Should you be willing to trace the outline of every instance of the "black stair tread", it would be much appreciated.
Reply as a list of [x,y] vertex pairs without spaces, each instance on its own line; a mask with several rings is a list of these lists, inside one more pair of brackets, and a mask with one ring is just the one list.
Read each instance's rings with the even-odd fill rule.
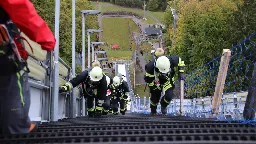
[[0,143],[9,143],[7,142],[16,143],[83,143],[87,142],[94,143],[113,143],[111,144],[120,143],[155,143],[159,144],[164,143],[256,143],[256,128],[250,124],[241,123],[234,121],[229,122],[213,119],[193,118],[177,116],[170,116],[158,115],[154,116],[142,114],[128,114],[124,116],[117,116],[111,115],[103,116],[98,118],[80,117],[73,119],[65,119],[54,122],[44,123],[38,126],[38,128],[36,132],[28,134],[18,135],[0,136]]

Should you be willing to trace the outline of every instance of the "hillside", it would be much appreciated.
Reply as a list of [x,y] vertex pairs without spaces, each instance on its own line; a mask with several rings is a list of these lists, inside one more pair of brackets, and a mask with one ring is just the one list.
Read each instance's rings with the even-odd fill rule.
[[[111,4],[111,3],[102,2],[96,3],[97,2],[92,2],[92,4],[96,7],[94,8],[98,8],[102,13],[107,12],[121,11],[132,12],[137,14],[143,17],[144,15],[144,11],[140,9],[132,8],[121,7],[121,6]],[[146,17],[148,19],[143,22],[150,24],[156,24],[158,20],[159,21],[162,22],[164,18],[164,12],[156,12],[146,11]],[[155,19],[157,20],[154,20]]]

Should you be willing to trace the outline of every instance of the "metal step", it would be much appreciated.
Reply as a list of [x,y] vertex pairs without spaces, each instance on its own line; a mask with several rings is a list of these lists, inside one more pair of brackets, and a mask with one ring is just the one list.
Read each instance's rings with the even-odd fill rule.
[[256,143],[256,128],[252,125],[235,122],[218,121],[214,119],[204,119],[175,116],[166,116],[160,115],[154,116],[138,114],[128,114],[124,116],[115,116],[111,114],[97,118],[81,117],[74,119],[64,119],[57,122],[44,123],[38,126],[38,128],[36,132],[28,134],[0,136],[0,144],[15,143],[88,143],[121,143],[154,143],[158,144],[165,143],[219,143]]

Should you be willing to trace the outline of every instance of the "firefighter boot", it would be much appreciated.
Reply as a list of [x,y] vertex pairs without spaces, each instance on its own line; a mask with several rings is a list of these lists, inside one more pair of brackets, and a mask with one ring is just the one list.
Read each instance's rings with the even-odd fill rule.
[[161,111],[163,115],[166,115],[167,113],[167,106],[161,106]]
[[102,113],[102,110],[103,108],[99,106],[96,106],[94,117],[101,117]]
[[120,110],[120,113],[123,115],[125,115],[125,108],[124,110]]
[[164,97],[163,97],[160,103],[161,105],[161,113],[164,115],[168,114],[167,113],[167,107],[169,103],[170,102],[166,101]]
[[109,112],[104,112],[103,110],[102,115],[107,115],[108,113]]
[[151,106],[151,113],[149,114],[154,115],[156,115],[157,111],[156,112],[157,107],[153,106]]
[[88,111],[88,116],[90,117],[94,117],[94,111]]
[[110,108],[108,112],[109,113],[113,113],[112,108]]
[[118,115],[118,112],[113,112],[114,115]]

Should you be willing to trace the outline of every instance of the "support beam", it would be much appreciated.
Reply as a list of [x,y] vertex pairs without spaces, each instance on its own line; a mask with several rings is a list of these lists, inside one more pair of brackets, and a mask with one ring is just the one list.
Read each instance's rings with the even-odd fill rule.
[[[72,0],[72,76],[75,77],[75,67],[76,67],[75,63],[76,65],[75,60],[75,46],[76,34],[75,30],[76,28],[75,23],[76,25],[75,18],[75,7],[76,3],[75,5],[76,0]],[[76,96],[74,90],[72,90],[71,103],[71,113],[70,117],[72,118],[75,118],[76,116]]]
[[86,70],[85,69],[85,16],[82,12],[82,71]]
[[91,62],[90,59],[91,61],[90,54],[91,56],[90,51],[90,42],[91,44],[90,39],[90,32],[87,32],[88,38],[88,67],[86,68],[90,68],[90,64]]
[[[85,15],[86,14],[82,13],[82,71],[85,71]],[[82,108],[82,116],[86,115],[85,110],[86,110],[85,107],[86,107],[85,104],[85,100],[83,97],[80,102],[80,104]]]
[[180,95],[180,115],[183,116],[184,114],[184,80],[181,80],[180,83],[181,84],[180,91],[181,92]]
[[214,95],[213,99],[212,110],[216,117],[217,113],[218,114],[222,96],[224,88],[226,77],[228,69],[228,67],[231,55],[231,51],[228,49],[224,49],[223,51],[223,55],[222,55],[220,64],[219,69],[218,76],[215,89]]
[[58,65],[59,53],[59,29],[60,11],[60,0],[56,0],[55,3],[55,34],[56,44],[54,50],[54,60],[53,67],[54,65],[53,82],[53,88],[51,100],[51,121],[57,121],[58,119],[58,110],[59,92],[59,69]]

